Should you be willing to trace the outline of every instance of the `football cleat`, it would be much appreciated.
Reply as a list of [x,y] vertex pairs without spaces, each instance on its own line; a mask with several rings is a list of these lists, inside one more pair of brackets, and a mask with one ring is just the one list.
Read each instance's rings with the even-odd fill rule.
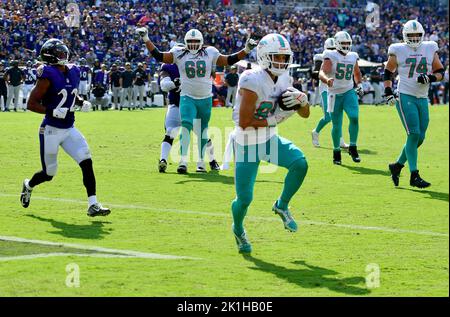
[[233,233],[235,237],[236,245],[237,243],[239,253],[251,253],[252,251],[252,247],[249,241],[245,231],[240,235],[235,234],[234,226],[233,224],[232,229]]
[[356,145],[352,146],[349,146],[348,152],[349,150],[349,155],[351,156],[353,161],[357,163],[361,162],[361,160],[358,153]]
[[275,202],[272,208],[272,212],[273,210],[275,214],[278,214],[283,222],[285,229],[286,229],[292,232],[296,232],[298,229],[298,227],[289,210],[289,208],[285,210],[283,210],[277,207],[277,202]]
[[106,216],[110,214],[110,209],[103,207],[100,203],[96,203],[94,204],[93,204],[88,208],[87,215],[91,217],[100,216]]
[[404,165],[401,164],[397,162],[395,163],[389,164],[389,166],[388,166],[391,173],[391,178],[393,182],[396,187],[399,185],[399,181],[400,173]]
[[167,166],[167,161],[165,159],[161,159],[159,162],[158,167],[160,173],[165,173]]
[[23,186],[20,199],[21,203],[24,208],[27,208],[29,205],[31,197],[32,190],[27,187],[26,184],[28,184],[29,180],[27,179],[25,179],[23,183]]
[[432,184],[422,179],[419,174],[419,172],[418,170],[411,173],[410,181],[410,185],[414,187],[422,188],[426,188],[430,186]]
[[211,160],[213,161],[209,162],[210,167],[212,171],[219,171],[220,169],[220,167],[216,160]]
[[177,173],[180,174],[187,174],[187,166],[182,164],[180,164],[177,169]]
[[333,164],[337,165],[341,165],[341,151],[339,150],[333,150]]
[[347,150],[349,149],[349,145],[345,143],[344,139],[341,137],[340,142],[340,148],[343,149]]
[[318,147],[320,147],[319,140],[319,133],[317,133],[315,129],[311,131],[312,138],[312,142],[313,146]]
[[199,162],[198,161],[197,166],[196,172],[199,173],[204,173],[208,172],[206,170],[205,163],[203,162]]

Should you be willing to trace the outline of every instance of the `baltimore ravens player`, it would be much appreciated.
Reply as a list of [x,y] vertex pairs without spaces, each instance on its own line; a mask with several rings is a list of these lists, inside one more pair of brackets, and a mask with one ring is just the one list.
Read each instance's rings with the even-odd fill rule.
[[[406,142],[396,162],[388,165],[395,186],[399,186],[399,177],[404,164],[408,161],[410,173],[410,185],[414,187],[423,188],[429,187],[431,184],[420,177],[417,165],[418,149],[424,141],[429,122],[428,96],[429,86],[431,82],[441,81],[444,76],[444,68],[438,56],[438,44],[433,41],[423,41],[425,33],[422,25],[417,20],[409,20],[403,27],[403,43],[391,44],[388,50],[389,55],[384,74],[385,95],[390,106],[395,104],[401,121],[407,133]],[[393,74],[397,69],[399,76],[398,88],[399,96],[394,95],[392,88]]]
[[88,216],[107,216],[111,211],[97,202],[96,193],[96,184],[89,147],[84,137],[74,126],[74,111],[75,105],[80,106],[82,111],[89,111],[91,107],[90,103],[78,97],[78,87],[80,80],[80,72],[79,68],[68,63],[69,49],[63,42],[57,39],[50,39],[44,43],[39,54],[43,64],[37,68],[37,82],[30,95],[27,106],[29,110],[45,115],[39,131],[40,150],[42,170],[34,174],[31,180],[24,179],[20,202],[25,209],[29,206],[32,190],[41,183],[52,180],[57,170],[57,157],[59,146],[63,148],[67,154],[73,158],[81,168],[83,177],[83,183],[86,189],[88,198]]
[[[32,61],[28,61],[26,65],[26,69],[24,71],[25,81],[24,79],[23,94],[23,104],[26,105],[27,100],[32,89],[33,88],[36,81],[36,70],[33,66],[33,62]],[[24,111],[26,111],[26,107],[24,107]]]
[[285,115],[278,115],[276,105],[277,98],[281,95],[284,106],[288,109],[297,110],[300,115],[306,119],[309,115],[309,105],[305,94],[291,86],[293,81],[288,72],[288,68],[292,61],[293,54],[289,42],[280,34],[268,34],[261,39],[257,47],[257,59],[259,66],[243,72],[238,82],[238,94],[234,105],[233,116],[236,126],[234,134],[235,142],[235,176],[236,198],[232,203],[233,226],[232,230],[240,253],[250,253],[252,248],[243,225],[248,208],[253,199],[253,191],[259,165],[261,160],[286,168],[288,172],[285,178],[283,191],[272,207],[272,211],[280,216],[286,229],[292,232],[298,231],[297,225],[288,207],[289,202],[302,184],[307,172],[308,167],[306,159],[302,151],[290,141],[279,136],[275,128],[277,124],[286,119]]
[[[362,79],[361,73],[358,65],[359,55],[355,52],[351,52],[352,40],[349,34],[345,31],[341,31],[336,33],[334,37],[336,50],[326,50],[324,53],[324,60],[319,75],[320,80],[328,86],[328,91],[327,110],[331,115],[332,125],[333,155],[333,163],[341,166],[341,158],[340,139],[342,135],[343,112],[345,111],[349,119],[349,128],[350,140],[349,153],[353,161],[357,163],[361,162],[357,149],[357,142],[359,127],[359,107],[357,94],[361,96],[365,93],[361,85]],[[354,80],[357,85],[356,91],[354,88]]]
[[208,124],[211,116],[212,102],[212,86],[210,77],[213,70],[213,65],[222,66],[232,65],[245,57],[256,46],[257,41],[249,37],[247,41],[244,49],[237,53],[230,55],[222,55],[215,47],[203,45],[203,37],[200,31],[196,29],[192,29],[187,32],[184,39],[185,47],[174,46],[170,51],[161,53],[150,40],[148,35],[148,31],[146,27],[136,29],[136,31],[143,39],[150,54],[159,62],[163,62],[169,64],[173,63],[177,65],[180,72],[180,81],[181,85],[180,98],[180,112],[182,129],[180,138],[181,144],[181,159],[178,167],[177,172],[181,174],[187,174],[187,169],[188,151],[190,140],[190,133],[194,126],[194,121],[199,124],[199,129],[193,129],[197,133],[199,148],[199,160],[197,163],[197,172],[205,172],[204,156],[206,149],[206,145],[209,139],[207,135]]
[[87,63],[85,58],[81,58],[79,62],[80,64],[80,83],[78,89],[79,89],[78,93],[84,100],[88,100],[88,93],[90,89],[90,79],[92,76],[92,71],[88,65],[87,67]]
[[[321,104],[324,114],[325,115],[321,118],[316,127],[311,133],[312,137],[312,142],[315,147],[320,147],[319,140],[319,136],[320,132],[331,120],[330,114],[327,110],[327,105],[328,93],[326,84],[319,80],[319,84],[318,91],[320,95],[321,100]],[[313,78],[318,79],[319,72],[323,62],[323,58],[325,50],[335,50],[336,48],[334,38],[328,38],[324,44],[324,53],[317,54],[313,56],[314,65]],[[348,143],[347,145],[341,135],[340,142],[340,147],[348,150]]]
[[[159,76],[159,82],[161,89],[168,94],[169,103],[165,119],[165,136],[161,145],[161,154],[158,166],[159,172],[162,173],[166,172],[168,158],[174,139],[178,134],[181,127],[181,121],[179,108],[180,98],[180,74],[177,65],[173,64],[162,64]],[[214,151],[211,140],[208,140],[207,145],[207,151],[210,157],[210,166],[211,170],[220,170],[220,168],[214,157]]]

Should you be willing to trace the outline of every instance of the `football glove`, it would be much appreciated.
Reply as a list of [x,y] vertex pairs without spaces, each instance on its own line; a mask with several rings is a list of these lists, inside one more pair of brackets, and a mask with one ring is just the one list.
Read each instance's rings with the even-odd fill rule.
[[430,77],[429,75],[425,74],[420,74],[417,78],[417,82],[421,84],[427,84],[431,82]]
[[53,110],[53,117],[60,119],[65,119],[66,115],[67,117],[67,113],[69,110],[69,108],[57,108]]
[[308,105],[308,99],[307,95],[297,89],[293,87],[289,87],[285,93],[283,93],[282,98],[284,105],[287,109],[290,109],[295,110]]
[[140,27],[142,28],[137,28],[135,32],[139,35],[144,42],[145,42],[149,41],[148,30],[146,27]]
[[247,54],[255,48],[258,44],[258,40],[253,38],[250,36],[249,36],[246,41],[244,50]]
[[359,97],[362,98],[364,95],[364,90],[361,84],[358,84],[355,90]]
[[83,112],[87,112],[91,110],[92,106],[92,104],[88,101],[83,101],[83,102],[82,106],[80,110]]
[[385,97],[387,102],[390,106],[394,106],[396,104],[397,100],[397,99],[391,87],[386,87],[385,90]]

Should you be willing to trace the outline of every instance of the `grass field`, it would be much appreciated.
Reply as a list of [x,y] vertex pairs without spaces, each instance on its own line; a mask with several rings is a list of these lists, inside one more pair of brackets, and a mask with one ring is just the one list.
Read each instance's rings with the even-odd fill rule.
[[[246,226],[254,251],[251,258],[239,256],[231,231],[230,203],[234,197],[233,170],[198,176],[192,163],[190,175],[177,175],[175,163],[169,166],[167,175],[156,172],[163,131],[164,109],[149,109],[142,112],[107,112],[77,113],[76,125],[88,140],[92,151],[97,180],[97,196],[103,204],[111,207],[113,213],[104,219],[86,217],[87,204],[80,169],[61,149],[58,173],[54,180],[35,188],[29,209],[23,209],[18,202],[22,181],[40,168],[38,133],[41,115],[27,113],[0,114],[0,296],[334,296],[449,296],[449,175],[449,106],[430,107],[431,121],[426,140],[419,153],[419,168],[422,176],[433,184],[427,191],[409,188],[409,173],[404,169],[399,188],[393,188],[386,166],[397,157],[406,137],[394,108],[362,106],[360,114],[360,151],[362,162],[358,166],[345,154],[341,168],[332,164],[330,125],[321,134],[322,149],[313,148],[309,135],[322,113],[320,107],[312,108],[310,119],[291,118],[280,127],[280,134],[296,143],[308,157],[309,169],[304,184],[291,203],[293,213],[300,224],[300,231],[294,234],[285,231],[279,218],[271,212],[271,206],[281,190],[285,171],[279,168],[276,173],[259,174],[255,189],[255,197],[246,220]],[[230,109],[214,109],[211,125],[223,130],[231,125]],[[73,263],[79,266],[79,287],[68,287],[66,266]],[[375,277],[379,267],[379,286],[365,282]],[[216,133],[213,137],[216,148],[225,146]],[[46,242],[63,243],[55,245]]]

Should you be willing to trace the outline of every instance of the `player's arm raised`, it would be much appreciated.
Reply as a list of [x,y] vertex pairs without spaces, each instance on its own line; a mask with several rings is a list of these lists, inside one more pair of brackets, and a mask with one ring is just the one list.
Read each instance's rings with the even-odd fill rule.
[[219,55],[216,62],[217,66],[225,66],[232,65],[241,60],[245,58],[250,52],[253,49],[257,46],[258,42],[258,40],[254,39],[249,36],[245,44],[245,48],[238,52],[230,55]]
[[321,68],[319,72],[319,78],[323,83],[327,84],[328,87],[332,87],[333,85],[334,80],[333,78],[329,78],[328,75],[331,74],[332,70],[332,63],[330,59],[326,58],[322,64]]
[[169,64],[173,63],[173,54],[170,52],[160,52],[158,49],[149,38],[148,34],[148,30],[145,26],[140,28],[136,29],[136,33],[141,37],[151,55],[159,62],[161,62]]
[[254,116],[256,108],[256,104],[258,97],[256,93],[248,89],[240,88],[239,93],[242,97],[239,112],[239,125],[243,130],[250,127],[257,128],[271,126],[275,126],[276,122],[272,116],[267,119],[258,119]]
[[395,105],[396,101],[396,97],[392,89],[394,72],[396,71],[398,65],[396,56],[394,54],[390,54],[388,58],[388,60],[385,67],[383,80],[384,80],[385,93],[385,97],[389,105]]
[[36,84],[30,93],[30,95],[27,104],[27,109],[33,112],[44,114],[46,113],[46,109],[47,108],[42,105],[42,101],[50,86],[50,82],[48,79],[42,78],[38,78]]

